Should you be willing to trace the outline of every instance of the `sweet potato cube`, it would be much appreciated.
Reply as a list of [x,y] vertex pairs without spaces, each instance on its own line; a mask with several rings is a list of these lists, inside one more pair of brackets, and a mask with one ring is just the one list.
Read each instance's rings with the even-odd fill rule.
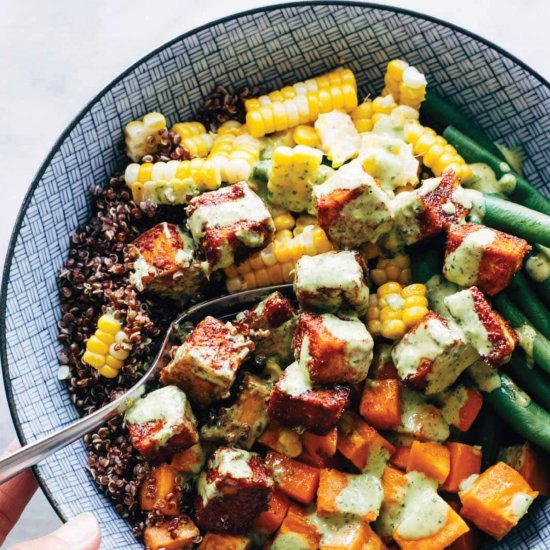
[[168,521],[164,522],[159,525],[155,525],[147,526],[144,531],[143,538],[145,546],[151,550],[183,550],[192,548],[195,541],[199,539],[201,533],[189,516],[183,515]]
[[369,522],[374,521],[378,516],[383,497],[382,485],[377,477],[369,473],[365,473],[357,475],[345,473],[334,469],[321,469],[319,487],[317,493],[317,516],[344,516],[357,518]]
[[201,529],[218,533],[242,534],[250,529],[255,518],[263,511],[267,509],[267,505],[273,484],[272,478],[262,458],[258,455],[244,450],[219,447],[214,453],[208,462],[207,467],[199,476],[197,484],[197,497],[195,503],[195,514],[197,523]]
[[298,548],[306,550],[318,550],[321,537],[316,528],[309,519],[305,511],[301,508],[295,505],[291,505],[285,518],[271,546],[271,550],[284,550],[290,548]]
[[385,343],[381,343],[376,346],[373,358],[369,371],[369,378],[376,380],[399,379],[399,376],[391,355],[392,347],[391,345]]
[[271,420],[263,434],[259,437],[258,442],[272,450],[291,458],[298,457],[302,452],[303,448],[301,435],[296,431],[286,427],[274,420]]
[[470,483],[464,483],[459,494],[462,504],[461,515],[475,524],[478,528],[500,541],[519,521],[527,511],[531,503],[538,495],[518,472],[503,462],[499,462],[486,470]]
[[163,458],[193,445],[198,441],[197,423],[185,393],[175,386],[168,386],[156,390],[137,400],[125,413],[125,418],[133,445],[142,455],[151,460]]
[[397,446],[395,452],[391,455],[390,463],[397,468],[401,470],[405,471],[407,467],[407,464],[411,449],[411,445],[403,445],[401,446]]
[[447,447],[439,443],[414,441],[412,444],[408,459],[406,468],[407,472],[415,471],[421,472],[431,479],[437,481],[439,485],[443,484],[449,475],[450,471],[450,452]]
[[285,494],[291,498],[303,504],[309,504],[314,499],[319,483],[319,469],[302,463],[275,452],[269,451],[266,457],[266,464],[271,473],[276,486]]
[[177,483],[176,471],[167,463],[162,463],[152,469],[149,475],[143,482],[140,488],[140,508],[144,511],[158,510],[168,516],[175,516],[179,515],[179,509],[182,495]]
[[464,432],[468,431],[477,417],[483,404],[483,397],[476,389],[459,384],[452,389],[444,393],[441,399],[442,405],[441,411],[445,420],[451,425]]
[[444,302],[450,314],[463,331],[466,340],[489,365],[498,366],[507,362],[519,341],[517,334],[503,318],[495,311],[479,289],[474,286],[445,297]]
[[357,415],[351,411],[347,411],[343,416],[338,426],[338,440],[337,445],[338,451],[355,465],[358,469],[380,475],[389,459],[395,450],[395,447],[385,439],[373,428],[367,424]]
[[541,496],[548,496],[550,493],[550,473],[548,467],[548,460],[541,450],[535,447],[531,443],[527,442],[521,445],[516,445],[507,447],[502,450],[500,458],[507,464],[520,473],[533,490],[538,491]]
[[279,528],[287,514],[290,504],[289,498],[279,489],[275,488],[272,492],[271,496],[268,502],[267,510],[260,513],[253,523],[254,530],[267,534],[271,534]]
[[458,493],[461,483],[472,475],[480,473],[481,466],[482,452],[480,448],[456,442],[448,442],[446,446],[450,454],[450,471],[448,476],[441,488],[442,490],[453,493]]
[[381,480],[383,491],[383,500],[379,516],[375,524],[377,532],[385,542],[389,542],[392,538],[395,527],[398,523],[403,506],[408,483],[407,478],[404,473],[394,468],[387,466],[384,471]]
[[236,401],[228,407],[219,409],[217,417],[212,422],[201,429],[201,438],[212,441],[223,441],[231,445],[235,445],[249,450],[256,440],[262,433],[266,427],[268,421],[267,408],[267,399],[270,393],[270,388],[268,384],[257,376],[246,374],[242,381]]
[[480,225],[468,223],[461,225],[454,226],[448,231],[443,274],[449,280],[464,287],[476,286],[491,296],[498,293],[508,286],[515,274],[521,267],[524,257],[532,247],[523,239]]
[[[475,526],[468,522],[466,522],[470,530],[466,533],[454,541],[448,548],[450,550],[477,550],[480,546],[480,535],[479,531]],[[459,501],[452,500],[448,503],[454,511],[460,514],[460,510],[461,506]]]
[[249,550],[252,546],[251,540],[244,536],[237,535],[210,533],[207,532],[197,550]]
[[192,238],[177,226],[169,223],[163,222],[142,233],[129,247],[129,255],[133,260],[134,268],[130,276],[130,282],[139,291],[145,291],[168,297],[179,299],[194,296],[205,279],[199,263],[195,258],[195,249]]
[[184,390],[192,401],[201,406],[206,406],[217,400],[228,397],[230,388],[234,381],[237,371],[254,348],[254,344],[246,337],[237,332],[236,328],[230,323],[224,323],[209,315],[196,326],[183,344],[176,349],[172,360],[161,372],[161,383],[166,384],[175,384]]
[[288,366],[272,390],[269,400],[268,411],[269,417],[288,427],[302,427],[311,432],[323,435],[331,431],[338,422],[348,402],[350,391],[348,387],[342,386],[336,386],[330,389],[313,389],[306,365],[296,362]]
[[176,472],[184,474],[197,475],[202,469],[206,460],[206,456],[202,444],[198,443],[183,451],[181,451],[173,455],[170,465]]
[[333,428],[328,434],[321,436],[305,431],[302,437],[303,448],[303,452],[298,459],[317,468],[327,467],[336,453],[337,449],[337,428]]
[[401,400],[401,384],[399,380],[373,380],[367,379],[364,386],[359,411],[362,417],[371,425],[378,429],[385,430],[395,429],[400,426],[402,413]]

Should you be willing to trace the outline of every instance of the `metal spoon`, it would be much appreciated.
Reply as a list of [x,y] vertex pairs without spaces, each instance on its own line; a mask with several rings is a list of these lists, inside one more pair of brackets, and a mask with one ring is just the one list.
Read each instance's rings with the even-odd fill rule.
[[197,323],[209,314],[224,320],[232,317],[275,291],[279,291],[288,294],[293,286],[288,284],[268,287],[247,291],[225,296],[197,304],[189,309],[172,322],[166,333],[162,344],[153,362],[142,378],[123,395],[95,412],[24,447],[0,460],[0,485],[26,469],[35,465],[43,459],[82,437],[87,433],[97,428],[113,417],[124,412],[138,399],[145,393],[147,384],[154,380],[158,372],[166,365],[169,352],[177,335],[178,327],[187,322]]

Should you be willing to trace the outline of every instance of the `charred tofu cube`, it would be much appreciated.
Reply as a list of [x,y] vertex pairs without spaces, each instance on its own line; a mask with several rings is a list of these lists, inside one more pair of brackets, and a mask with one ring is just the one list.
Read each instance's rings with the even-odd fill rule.
[[460,330],[435,312],[429,312],[422,320],[410,329],[394,347],[392,351],[392,358],[397,369],[400,379],[413,388],[423,391],[428,395],[438,393],[446,389],[453,384],[461,373],[477,359],[477,353],[475,348],[466,343]]
[[157,459],[185,449],[198,442],[197,422],[185,393],[175,386],[166,386],[150,393],[143,398],[137,400],[125,414],[125,418],[133,445],[146,459]]
[[264,358],[275,357],[287,364],[292,358],[292,340],[296,324],[296,312],[290,301],[280,292],[275,292],[259,303],[255,308],[243,312],[237,315],[235,323],[240,332],[247,333],[255,344],[255,356]]
[[314,187],[313,192],[315,206],[320,226],[326,231],[331,241],[342,247],[355,247],[367,242],[375,242],[392,228],[393,217],[391,210],[391,202],[388,195],[379,187],[371,176],[365,172],[359,161],[355,160],[343,166],[323,183]]
[[342,319],[332,314],[326,314],[302,313],[299,318],[293,342],[295,359],[307,367],[311,380],[315,384],[346,383],[354,384],[362,382],[367,376],[373,356],[373,339],[363,323],[358,318]]
[[499,314],[495,312],[480,290],[474,286],[446,297],[444,302],[451,316],[463,331],[466,340],[489,365],[496,366],[501,365],[507,361],[514,350],[519,341],[517,334]]
[[322,313],[324,312],[331,313],[340,309],[353,310],[360,314],[364,314],[368,306],[369,292],[366,282],[367,269],[358,252],[350,251],[344,251],[336,252],[332,251],[314,256],[304,256],[296,263],[295,272],[294,289],[298,300],[302,308]]
[[133,261],[133,270],[130,276],[130,282],[139,291],[146,291],[173,298],[184,298],[193,296],[201,286],[204,276],[199,263],[195,257],[195,248],[192,238],[177,226],[169,223],[163,222],[144,232],[129,247],[129,256]]
[[212,317],[208,316],[196,326],[183,344],[176,349],[172,360],[161,372],[161,383],[166,384],[175,384],[184,390],[192,401],[200,405],[206,405],[229,396],[229,391],[235,379],[237,371],[254,348],[254,344],[245,336],[239,333],[231,323],[224,323]]
[[272,240],[275,229],[272,217],[262,200],[243,182],[206,193],[191,200],[187,208],[188,225],[203,262],[202,266],[207,274],[240,262],[245,259],[256,250],[264,247]]
[[302,427],[315,434],[324,435],[334,428],[344,411],[349,399],[350,391],[348,387],[338,386],[331,389],[313,389],[307,367],[303,364],[296,362],[286,368],[281,377],[271,392],[268,408],[269,417],[288,427]]
[[531,247],[525,240],[481,225],[473,224],[464,224],[450,229],[447,238],[443,274],[450,281],[462,286],[476,286],[489,295],[495,295],[508,286],[516,272],[521,268],[524,256],[528,253]]
[[447,171],[441,177],[425,180],[420,187],[414,190],[400,193],[396,196],[393,202],[393,208],[395,220],[395,229],[405,244],[409,245],[447,230],[452,226],[464,220],[472,205],[467,190],[462,189],[458,178],[453,171]]
[[197,484],[197,496],[195,508],[196,520],[199,527],[204,530],[221,533],[245,533],[250,529],[254,520],[262,511],[266,510],[273,484],[273,480],[261,457],[257,454],[242,450],[219,447],[210,459],[206,469],[200,474]]
[[268,384],[256,376],[248,374],[244,377],[236,402],[226,408],[220,408],[217,417],[212,424],[205,426],[201,429],[201,437],[206,440],[221,441],[247,449],[250,449],[256,440],[264,431],[268,423],[267,406],[267,399],[271,390]]

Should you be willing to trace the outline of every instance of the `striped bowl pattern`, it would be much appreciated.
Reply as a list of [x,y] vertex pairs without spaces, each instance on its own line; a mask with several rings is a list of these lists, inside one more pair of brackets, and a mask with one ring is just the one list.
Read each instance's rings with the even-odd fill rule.
[[[15,422],[22,441],[31,441],[78,418],[62,383],[57,380],[57,325],[60,314],[56,278],[68,251],[70,233],[89,216],[89,185],[104,183],[110,174],[124,165],[122,125],[152,110],[160,110],[171,123],[189,117],[216,84],[266,84],[270,89],[329,70],[342,60],[355,71],[362,95],[381,90],[386,61],[401,56],[427,73],[429,86],[446,96],[482,124],[490,136],[511,147],[521,143],[526,153],[525,170],[529,180],[548,194],[550,178],[550,87],[542,78],[494,45],[447,24],[408,12],[364,4],[315,2],[279,6],[240,14],[213,23],[179,37],[138,62],[108,86],[81,112],[55,145],[33,183],[20,214],[13,236],[6,264],[0,301],[1,355],[4,377]],[[64,519],[89,510],[100,519],[104,536],[102,549],[140,549],[127,524],[119,518],[106,498],[98,492],[86,470],[86,453],[80,441],[40,464],[35,470],[52,504]],[[550,545],[550,503],[541,501],[498,548],[519,550]]]

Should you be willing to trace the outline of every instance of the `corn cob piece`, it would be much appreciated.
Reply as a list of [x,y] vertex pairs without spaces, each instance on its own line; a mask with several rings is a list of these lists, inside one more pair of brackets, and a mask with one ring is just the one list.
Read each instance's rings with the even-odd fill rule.
[[359,104],[356,108],[351,111],[350,115],[354,124],[358,133],[371,131],[373,127],[373,123],[372,119],[373,113],[373,102],[370,100],[365,100],[363,103]]
[[149,199],[156,204],[186,204],[191,196],[195,196],[204,191],[214,190],[220,187],[221,183],[220,171],[210,160],[196,158],[189,161],[176,161],[136,164],[130,164],[126,169],[124,176],[126,184],[132,191],[133,200],[138,204]]
[[419,284],[412,284],[404,287],[396,281],[390,281],[379,287],[376,294],[371,294],[367,311],[367,328],[373,336],[381,335],[386,338],[394,340],[402,337],[408,329],[421,320],[428,312],[428,300],[426,296],[427,292],[425,285]]
[[358,132],[367,132],[372,131],[375,124],[384,117],[391,114],[401,106],[396,102],[391,94],[378,96],[372,100],[366,100],[355,108],[350,114],[353,121]]
[[312,187],[316,180],[317,174],[322,161],[322,152],[316,149],[305,146],[299,145],[293,148],[282,146],[275,149],[273,153],[272,162],[267,187],[271,202],[282,207],[294,212],[306,211],[311,205],[311,193]]
[[308,225],[295,237],[289,229],[283,229],[277,233],[273,242],[265,248],[237,266],[232,266],[225,269],[227,290],[231,293],[246,289],[250,289],[291,282],[293,278],[293,272],[296,262],[304,255],[315,255],[330,251],[333,247],[323,229],[316,225]]
[[293,132],[293,136],[294,142],[298,145],[302,145],[314,148],[320,148],[320,141],[319,136],[315,128],[311,126],[305,125],[300,125],[295,128]]
[[381,286],[389,281],[398,282],[403,285],[407,285],[411,283],[412,278],[410,264],[411,266],[410,258],[407,254],[402,253],[390,258],[380,258],[377,260],[376,267],[370,271],[370,276],[373,283],[377,286]]
[[199,135],[207,133],[205,126],[201,123],[196,121],[189,121],[187,122],[177,123],[172,126],[171,130],[179,135],[183,139],[194,137]]
[[417,121],[410,120],[405,122],[404,131],[404,135],[405,141],[413,146],[413,150],[415,154],[421,157],[424,165],[431,169],[436,176],[440,176],[443,172],[449,169],[453,169],[462,182],[466,180],[473,174],[471,168],[457,152],[455,148],[446,141],[443,137],[438,135],[433,129],[423,126]]
[[155,152],[160,141],[160,135],[166,128],[166,121],[164,116],[160,113],[156,112],[146,114],[141,120],[135,120],[128,123],[124,129],[126,152],[128,156],[132,161],[137,162],[144,156]]
[[357,89],[356,80],[354,74],[350,69],[339,67],[333,71],[307,80],[303,82],[298,82],[294,84],[258,97],[245,100],[245,108],[247,112],[258,109],[262,106],[269,105],[276,102],[283,102],[288,99],[292,99],[299,95],[306,95],[310,92],[317,92],[322,89],[330,88],[332,86],[341,86],[345,84]]
[[130,348],[120,322],[116,319],[112,313],[105,313],[98,320],[96,332],[89,339],[86,344],[86,349],[82,358],[84,362],[97,369],[101,375],[107,378],[115,378],[118,374],[129,354]]
[[388,63],[386,74],[384,78],[385,86],[382,94],[391,94],[396,101],[402,105],[408,105],[418,110],[422,102],[425,98],[427,82],[423,74],[418,71],[415,67],[410,66],[404,61],[396,59]]
[[212,147],[214,139],[213,135],[208,132],[202,123],[194,121],[189,122],[179,123],[172,126],[171,130],[180,136],[181,140],[181,146],[185,148],[192,157],[199,157],[203,158],[208,155]]

